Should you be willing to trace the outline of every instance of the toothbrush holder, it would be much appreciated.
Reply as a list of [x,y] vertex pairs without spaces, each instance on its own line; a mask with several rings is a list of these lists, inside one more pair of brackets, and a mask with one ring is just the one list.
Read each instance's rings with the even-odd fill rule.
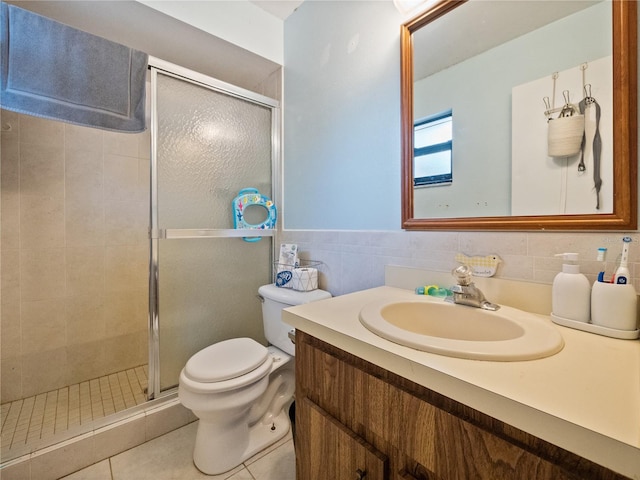
[[637,329],[638,322],[637,301],[637,295],[634,287],[630,284],[617,284],[601,282],[595,282],[592,289],[591,296],[591,322],[595,325],[617,330],[632,331]]

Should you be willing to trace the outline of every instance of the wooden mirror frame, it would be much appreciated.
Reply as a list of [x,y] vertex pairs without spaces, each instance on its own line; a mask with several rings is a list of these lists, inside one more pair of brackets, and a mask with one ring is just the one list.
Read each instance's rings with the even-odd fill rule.
[[413,219],[414,208],[413,181],[413,54],[412,33],[461,5],[468,0],[444,0],[432,8],[401,26],[401,156],[402,228],[409,230],[637,230],[637,0],[613,0],[613,99],[614,113],[613,118],[614,198],[613,213],[595,214],[439,218]]

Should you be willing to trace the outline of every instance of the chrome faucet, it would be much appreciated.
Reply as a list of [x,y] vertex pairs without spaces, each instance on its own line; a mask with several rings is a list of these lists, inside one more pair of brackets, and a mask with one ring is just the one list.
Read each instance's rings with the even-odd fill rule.
[[487,301],[482,291],[477,288],[472,281],[472,268],[466,265],[461,265],[453,270],[452,274],[456,279],[457,284],[450,288],[453,294],[450,301],[454,303],[494,311],[498,310],[501,306]]

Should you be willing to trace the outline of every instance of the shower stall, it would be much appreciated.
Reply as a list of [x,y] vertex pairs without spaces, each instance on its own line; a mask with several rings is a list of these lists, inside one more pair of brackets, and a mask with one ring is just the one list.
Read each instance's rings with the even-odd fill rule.
[[[2,245],[1,375],[2,387],[2,463],[109,423],[109,418],[121,419],[149,400],[174,397],[179,373],[189,356],[211,343],[232,337],[247,336],[263,342],[261,304],[255,297],[259,286],[272,280],[273,231],[235,230],[231,202],[242,188],[253,187],[278,203],[279,109],[276,101],[156,59],[150,59],[148,90],[151,116],[149,130],[142,134],[115,133],[1,111]],[[245,212],[250,223],[259,223],[262,211]]]

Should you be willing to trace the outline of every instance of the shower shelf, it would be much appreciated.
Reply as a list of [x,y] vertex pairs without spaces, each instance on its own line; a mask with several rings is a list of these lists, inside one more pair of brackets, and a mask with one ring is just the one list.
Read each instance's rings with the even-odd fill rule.
[[230,238],[253,237],[273,237],[276,231],[272,229],[159,229],[154,233],[152,232],[151,238],[156,239],[180,239],[203,238]]

